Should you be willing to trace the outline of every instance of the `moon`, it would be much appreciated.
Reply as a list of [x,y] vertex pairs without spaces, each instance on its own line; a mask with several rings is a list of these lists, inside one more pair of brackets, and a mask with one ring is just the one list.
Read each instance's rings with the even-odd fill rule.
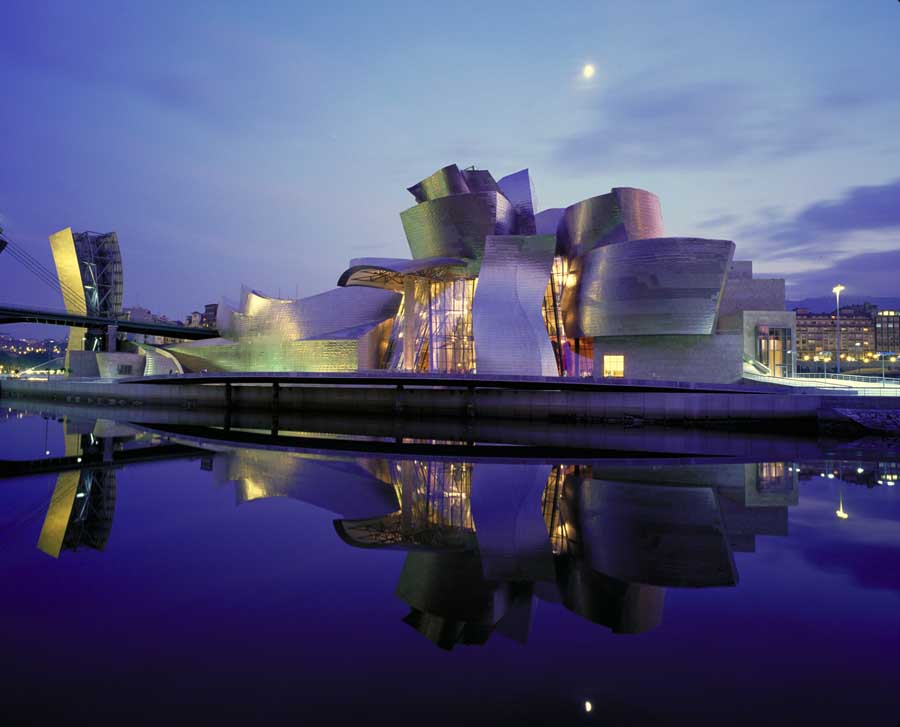
[[585,79],[591,79],[595,74],[596,70],[593,64],[588,63],[583,66],[582,71],[582,77]]

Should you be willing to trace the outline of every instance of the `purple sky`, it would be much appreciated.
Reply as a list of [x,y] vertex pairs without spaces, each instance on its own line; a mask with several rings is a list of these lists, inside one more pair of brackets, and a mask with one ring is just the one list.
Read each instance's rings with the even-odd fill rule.
[[[3,90],[0,221],[9,236],[51,267],[47,235],[62,227],[118,232],[124,256],[125,302],[177,317],[223,297],[235,298],[242,282],[269,294],[309,295],[333,286],[351,256],[408,256],[398,213],[413,203],[405,188],[448,162],[489,168],[498,176],[530,167],[541,207],[566,205],[621,185],[647,188],[660,196],[668,233],[734,239],[740,258],[754,258],[758,272],[785,274],[790,298],[827,294],[838,279],[854,294],[897,295],[900,263],[900,2],[640,3],[570,3],[564,11],[550,3],[443,3],[427,5],[344,3],[198,3],[43,2],[7,0],[0,15],[0,86]],[[5,254],[0,257],[0,301],[59,307],[62,301]],[[578,74],[587,61],[598,69],[589,83]]]

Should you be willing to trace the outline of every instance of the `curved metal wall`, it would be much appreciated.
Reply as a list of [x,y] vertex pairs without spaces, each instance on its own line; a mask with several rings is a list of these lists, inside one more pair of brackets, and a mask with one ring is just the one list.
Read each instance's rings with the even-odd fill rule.
[[618,201],[627,237],[632,240],[665,237],[665,231],[662,219],[661,207],[659,199],[656,195],[638,188],[623,187],[612,190]]
[[515,225],[515,211],[511,203],[500,192],[479,192],[445,197],[424,202],[402,212],[400,216],[412,255],[417,259],[436,257],[463,257],[478,261],[483,257],[486,235],[511,235]]
[[379,323],[395,316],[402,296],[392,291],[365,287],[334,288],[321,294],[297,300],[269,298],[248,289],[243,290],[241,312],[233,315],[233,330],[229,332],[232,337],[239,339],[249,336],[273,334],[289,340],[320,338],[325,335],[352,328]]
[[566,208],[557,230],[558,253],[573,258],[586,253],[595,248],[628,240],[661,237],[665,234],[661,217],[661,210],[658,198],[650,192],[634,188],[615,188],[609,193],[583,200]]
[[689,238],[651,238],[603,246],[582,257],[581,278],[573,324],[581,335],[592,336],[683,334],[710,334],[714,332],[719,304],[735,247],[732,241]]
[[420,203],[453,195],[469,193],[470,190],[466,180],[456,164],[451,164],[437,171],[418,183],[408,188],[409,192],[415,197],[416,201]]
[[475,342],[476,370],[478,374],[515,374],[545,376],[558,376],[558,370],[541,312],[541,308],[552,266],[556,241],[554,236],[491,236],[487,237],[484,259],[473,304],[473,331]]
[[244,288],[240,313],[223,306],[224,321],[231,321],[220,331],[224,338],[178,344],[168,348],[186,368],[194,371],[202,369],[225,371],[348,371],[371,368],[388,330],[381,325],[395,317],[402,296],[389,290],[364,287],[335,288],[322,294],[298,300],[269,298]]
[[533,235],[537,232],[536,228],[534,206],[534,192],[528,169],[524,169],[500,179],[497,183],[500,189],[514,207],[516,216],[516,234]]

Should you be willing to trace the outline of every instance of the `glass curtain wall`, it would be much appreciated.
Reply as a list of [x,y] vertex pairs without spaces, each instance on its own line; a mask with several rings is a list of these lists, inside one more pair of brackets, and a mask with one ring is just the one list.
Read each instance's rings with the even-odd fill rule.
[[788,377],[793,375],[793,348],[792,333],[790,328],[776,328],[768,326],[757,326],[757,360],[768,367],[772,375],[778,377]]
[[412,285],[408,285],[393,325],[385,359],[385,368],[389,370],[409,370],[419,372],[476,373],[472,318],[472,305],[477,284],[477,279],[458,279],[447,281],[435,281],[416,277]]

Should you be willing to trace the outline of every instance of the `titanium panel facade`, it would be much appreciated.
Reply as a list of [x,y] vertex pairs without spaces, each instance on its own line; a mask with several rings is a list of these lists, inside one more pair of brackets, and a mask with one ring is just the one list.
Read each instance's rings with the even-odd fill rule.
[[559,253],[573,258],[585,254],[598,247],[630,240],[664,236],[659,199],[650,192],[634,188],[615,188],[610,193],[590,198],[567,207],[560,221],[557,232]]
[[516,220],[515,233],[522,235],[532,235],[536,234],[534,191],[528,169],[524,169],[500,179],[497,184],[502,192],[510,200],[515,210]]
[[52,253],[63,295],[66,311],[71,314],[82,315],[87,315],[87,302],[85,297],[82,277],[71,228],[66,228],[51,235],[49,239]]
[[287,372],[346,372],[379,367],[391,321],[397,312],[402,296],[392,291],[363,287],[335,288],[325,293],[298,300],[269,298],[247,288],[242,291],[241,311],[235,311],[224,304],[220,306],[222,338],[176,344],[167,348],[187,370]]
[[456,164],[451,164],[439,170],[420,182],[407,189],[419,203],[458,194],[466,194],[471,191],[463,175]]
[[473,304],[472,320],[475,343],[476,369],[479,374],[498,374],[514,372],[525,375],[557,376],[558,368],[541,311],[553,263],[556,241],[554,236],[492,236],[487,237],[485,255]]
[[578,334],[592,337],[682,334],[712,334],[715,330],[718,307],[735,247],[731,241],[688,238],[655,238],[608,245],[596,249],[584,256],[577,309],[566,322],[566,330],[571,336],[577,328]]
[[440,257],[466,258],[475,261],[474,268],[484,255],[485,238],[489,235],[507,235],[513,232],[516,220],[515,209],[506,197],[498,192],[480,192],[450,196],[427,201],[401,212],[401,220],[413,257],[417,259]]
[[368,325],[374,325],[395,315],[402,296],[392,291],[362,287],[334,288],[322,294],[296,300],[271,298],[245,288],[242,292],[241,310],[232,314],[228,329],[219,331],[225,336],[239,340],[250,337],[263,337],[272,335],[291,340],[320,338],[347,329]]

